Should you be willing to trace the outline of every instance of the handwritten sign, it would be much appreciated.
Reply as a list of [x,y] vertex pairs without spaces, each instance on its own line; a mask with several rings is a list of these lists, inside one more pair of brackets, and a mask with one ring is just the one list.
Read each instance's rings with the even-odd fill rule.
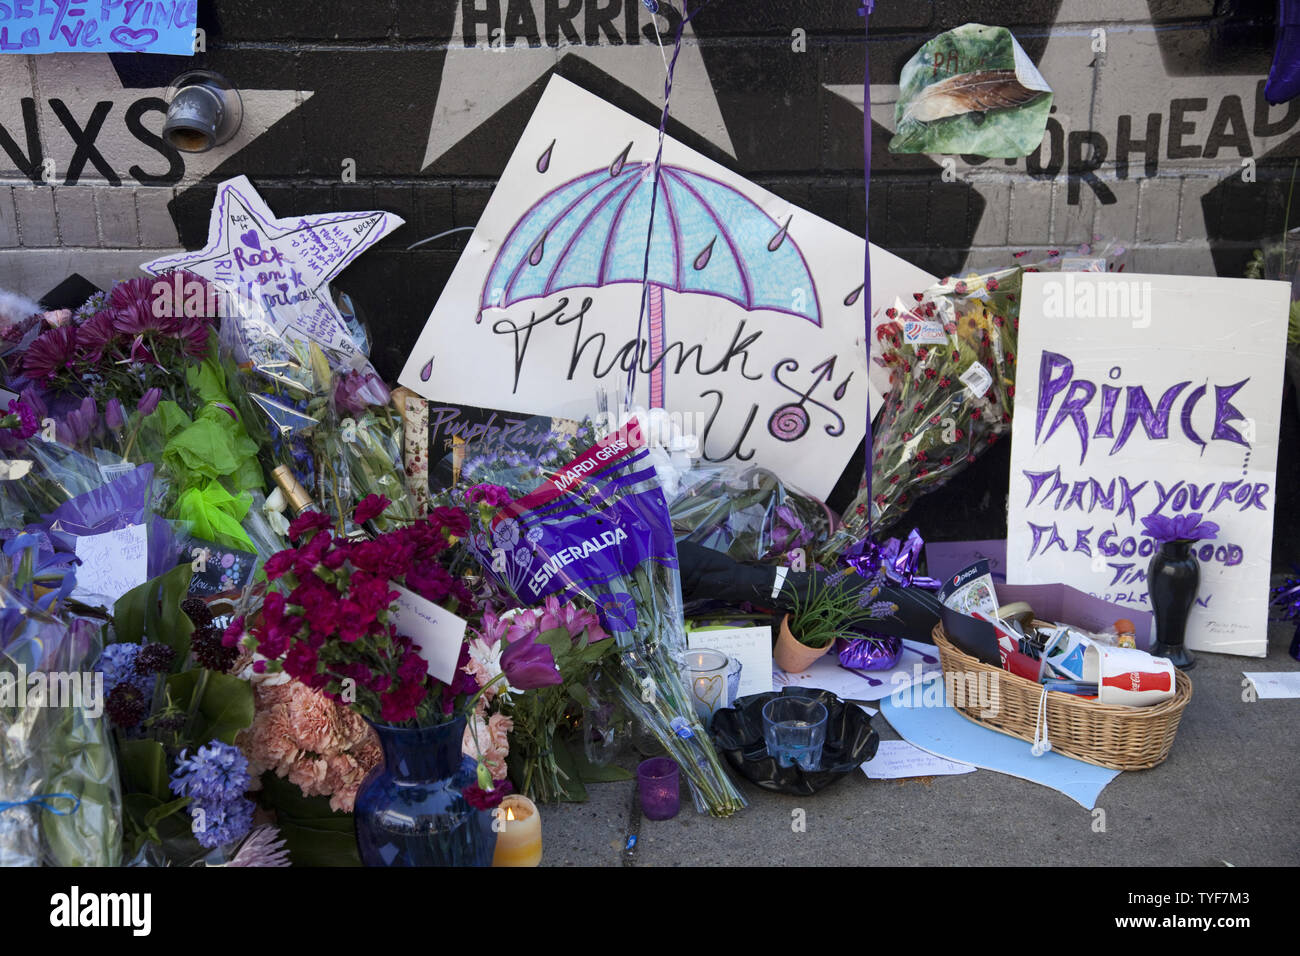
[[[883,370],[873,370],[869,387],[862,296],[864,240],[792,205],[672,139],[665,140],[657,187],[653,173],[659,132],[558,76],[553,76],[401,375],[400,383],[432,400],[579,419],[592,413],[596,387],[618,388],[635,372],[633,405],[665,408],[681,432],[695,437],[703,459],[761,464],[816,496],[827,496],[863,434],[869,388],[876,403],[888,380]],[[881,250],[872,248],[873,303],[891,304],[927,287],[934,277]],[[652,222],[644,312],[642,280],[647,266],[647,231]]]
[[428,663],[428,673],[442,683],[450,683],[454,677],[467,625],[467,621],[396,583],[391,586],[401,594],[394,605],[391,619],[396,625],[399,633],[412,639]]
[[1064,583],[1126,607],[1150,609],[1145,573],[1157,543],[1145,533],[1141,518],[1199,513],[1220,527],[1217,539],[1196,544],[1201,586],[1187,626],[1189,648],[1264,657],[1278,436],[1289,289],[1285,283],[1178,276],[1037,273],[1026,275],[1023,289],[1010,484],[1007,578],[1010,583]]
[[738,697],[767,692],[773,690],[772,675],[772,636],[770,626],[736,628],[709,628],[687,632],[688,646],[693,649],[707,648],[716,650],[741,662],[741,668]]
[[338,213],[277,219],[244,175],[220,183],[211,214],[208,243],[202,250],[154,259],[140,268],[153,276],[178,268],[197,274],[237,296],[237,300],[269,314],[277,330],[292,332],[344,356],[360,355],[344,319],[331,298],[328,282],[359,255],[405,222],[393,213],[375,211]]
[[198,0],[0,0],[0,53],[19,54],[38,54],[76,52],[166,54],[188,56],[193,55]]
[[76,596],[87,603],[110,605],[128,591],[147,582],[147,533],[144,524],[135,524],[113,531],[76,538],[75,552],[81,563],[76,570]]
[[905,741],[881,741],[873,759],[862,764],[861,768],[869,779],[898,779],[946,775],[957,775],[975,772],[975,766],[934,755]]

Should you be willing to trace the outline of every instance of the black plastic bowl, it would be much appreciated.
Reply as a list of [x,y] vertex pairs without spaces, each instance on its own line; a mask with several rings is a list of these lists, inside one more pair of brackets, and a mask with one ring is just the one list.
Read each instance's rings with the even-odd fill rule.
[[[811,688],[785,687],[780,693],[770,692],[738,698],[731,707],[718,711],[712,721],[710,734],[733,768],[751,782],[768,790],[802,796],[811,795],[835,783],[875,756],[880,739],[871,727],[868,715],[857,705],[846,703],[829,691]],[[828,712],[827,732],[820,769],[806,772],[797,765],[782,767],[768,754],[763,735],[762,709],[765,703],[779,696],[796,696],[814,699],[824,704]]]

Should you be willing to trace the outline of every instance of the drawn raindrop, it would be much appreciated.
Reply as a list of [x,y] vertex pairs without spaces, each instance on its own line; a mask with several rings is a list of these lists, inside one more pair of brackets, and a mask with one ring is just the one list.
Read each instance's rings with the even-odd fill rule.
[[548,170],[552,155],[553,148],[557,140],[553,139],[551,143],[539,157],[536,163],[536,168],[539,173],[544,173]]
[[767,245],[769,251],[774,252],[778,250],[785,240],[788,233],[788,228],[792,219],[792,213],[775,236],[774,235]]
[[424,365],[420,372],[420,379],[427,382],[431,377],[433,366],[433,358],[431,357],[429,361]]
[[703,270],[709,263],[717,236],[715,235],[704,249],[695,258],[693,264],[694,269],[698,271]]
[[544,232],[529,252],[528,261],[531,266],[536,266],[542,261],[544,254],[544,244],[548,233]]
[[847,392],[847,388],[852,377],[850,374],[835,390],[833,396],[835,400],[842,400]]
[[611,177],[617,177],[623,170],[629,156],[633,144],[630,140],[625,148],[611,164],[609,171]]
[[853,306],[858,300],[865,287],[865,283],[859,286],[846,296],[842,303],[846,306]]

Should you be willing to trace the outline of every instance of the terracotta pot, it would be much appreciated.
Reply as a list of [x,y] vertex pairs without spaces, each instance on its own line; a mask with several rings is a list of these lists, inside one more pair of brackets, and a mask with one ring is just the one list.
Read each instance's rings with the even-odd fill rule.
[[782,618],[777,644],[774,649],[773,658],[777,666],[788,673],[801,673],[806,670],[818,659],[826,654],[834,645],[834,640],[825,648],[811,648],[799,642],[789,629],[789,614]]

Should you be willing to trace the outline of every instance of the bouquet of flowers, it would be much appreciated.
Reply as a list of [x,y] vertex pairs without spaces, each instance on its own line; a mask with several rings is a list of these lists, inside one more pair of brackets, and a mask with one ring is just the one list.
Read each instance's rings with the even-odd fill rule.
[[866,481],[844,516],[844,525],[818,553],[827,562],[865,534],[868,525],[882,532],[899,520],[918,496],[950,480],[1009,430],[1015,392],[1015,355],[1022,270],[1015,268],[938,284],[917,297],[916,304],[908,308],[900,302],[886,312],[890,321],[877,328],[877,338],[886,346],[881,361],[891,369],[891,385],[874,432],[871,452],[873,500],[868,503]]
[[[480,709],[467,729],[467,742],[489,758],[485,761],[496,780],[506,776],[500,737],[509,733],[509,760],[518,791],[543,802],[559,801],[578,785],[561,766],[562,761],[572,769],[575,762],[555,733],[573,703],[584,707],[590,703],[584,684],[591,669],[617,649],[602,627],[596,614],[550,595],[542,607],[518,609],[499,615],[487,610],[470,646],[470,668],[486,691]],[[502,672],[517,679],[527,673],[526,681],[535,688],[523,693],[511,683],[498,689],[496,679]],[[488,704],[495,704],[497,712],[487,717]]]
[[725,817],[745,804],[726,774],[691,704],[684,681],[686,640],[683,628],[680,587],[670,518],[636,418],[627,426],[605,437],[574,459],[555,468],[535,489],[516,499],[502,486],[478,485],[461,491],[463,505],[475,524],[468,544],[486,572],[523,607],[534,607],[550,594],[580,596],[596,605],[605,628],[618,643],[617,686],[621,702],[651,730],[682,767],[700,809]]
[[787,559],[792,552],[826,538],[832,528],[832,516],[824,504],[787,486],[772,472],[757,467],[742,474],[726,467],[702,467],[689,470],[680,482],[677,494],[669,500],[669,510],[678,541],[686,540],[722,552],[741,562],[757,562]]

